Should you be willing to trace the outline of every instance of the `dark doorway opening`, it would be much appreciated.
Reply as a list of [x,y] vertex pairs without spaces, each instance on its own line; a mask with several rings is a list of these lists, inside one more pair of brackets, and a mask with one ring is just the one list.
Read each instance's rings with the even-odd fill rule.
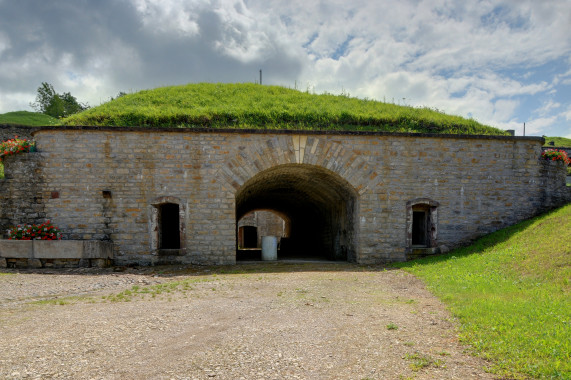
[[420,211],[413,211],[412,230],[412,245],[427,246],[428,244],[427,213],[424,209]]
[[164,203],[159,208],[159,230],[160,234],[159,243],[159,249],[181,249],[180,240],[179,206],[180,205],[171,203]]

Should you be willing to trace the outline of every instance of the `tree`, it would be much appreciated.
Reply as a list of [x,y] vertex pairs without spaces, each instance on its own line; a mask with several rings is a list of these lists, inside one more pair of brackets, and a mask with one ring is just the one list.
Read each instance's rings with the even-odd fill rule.
[[41,113],[49,115],[56,118],[66,117],[75,113],[80,112],[89,108],[88,104],[78,102],[76,98],[69,93],[57,94],[52,85],[46,82],[42,82],[41,86],[38,88],[35,102],[29,104],[36,110]]

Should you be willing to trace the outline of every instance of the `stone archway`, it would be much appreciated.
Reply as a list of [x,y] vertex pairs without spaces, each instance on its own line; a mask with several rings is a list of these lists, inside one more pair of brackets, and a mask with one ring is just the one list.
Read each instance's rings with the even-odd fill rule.
[[358,224],[356,220],[358,203],[358,193],[348,182],[336,173],[320,166],[305,164],[282,164],[263,170],[245,182],[236,193],[236,217],[237,221],[249,212],[260,209],[271,210],[286,215],[290,222],[290,233],[287,250],[282,250],[277,258],[318,258],[322,259],[356,261]]

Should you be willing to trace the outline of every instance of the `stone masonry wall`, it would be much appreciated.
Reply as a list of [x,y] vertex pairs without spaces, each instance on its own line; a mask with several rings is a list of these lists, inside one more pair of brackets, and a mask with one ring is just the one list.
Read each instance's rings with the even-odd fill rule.
[[43,194],[43,175],[40,168],[41,155],[37,153],[27,153],[13,156],[4,157],[3,162],[5,166],[5,179],[0,179],[0,237],[6,234],[8,228],[20,224],[35,224],[44,222],[46,215],[44,211],[44,204],[45,194]]
[[16,136],[30,140],[32,139],[32,132],[38,129],[37,127],[33,127],[10,125],[0,125],[0,141],[4,141],[12,139]]
[[[152,247],[153,204],[166,197],[180,201],[185,232],[185,250],[176,257],[177,263],[230,264],[236,261],[236,194],[245,183],[268,169],[289,165],[320,168],[319,174],[335,183],[347,182],[356,196],[354,217],[356,261],[364,264],[407,260],[407,202],[421,198],[438,202],[438,246],[454,247],[467,243],[475,238],[530,217],[545,210],[571,201],[571,190],[564,185],[565,169],[540,160],[542,138],[386,134],[382,133],[342,134],[241,131],[211,131],[81,128],[41,129],[34,134],[39,153],[18,156],[6,161],[7,173],[13,173],[0,184],[2,195],[2,223],[15,223],[18,217],[29,220],[40,216],[51,219],[67,239],[112,240],[115,244],[115,264],[153,264],[161,261]],[[24,179],[16,179],[15,172],[30,180],[30,190],[21,191]],[[34,199],[42,210],[23,206]],[[303,177],[295,188],[303,193]]]

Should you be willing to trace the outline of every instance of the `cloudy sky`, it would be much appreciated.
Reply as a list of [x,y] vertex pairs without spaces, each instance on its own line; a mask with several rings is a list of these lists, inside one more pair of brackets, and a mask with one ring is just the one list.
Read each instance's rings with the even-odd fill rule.
[[263,82],[320,93],[328,92],[415,106],[424,106],[467,117],[504,129],[515,129],[520,136],[526,122],[526,135],[571,136],[571,0],[244,0],[0,0],[0,113],[18,110],[29,110],[41,81],[51,83],[59,93],[70,92],[81,101],[95,107],[121,91],[130,92],[161,86],[200,82],[256,82],[263,69]]

